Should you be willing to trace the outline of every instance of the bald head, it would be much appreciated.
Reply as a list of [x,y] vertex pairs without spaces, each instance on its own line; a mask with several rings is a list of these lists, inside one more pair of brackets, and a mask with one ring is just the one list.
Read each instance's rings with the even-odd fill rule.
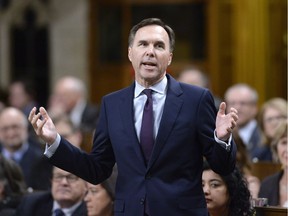
[[58,80],[54,88],[53,95],[59,104],[60,102],[62,106],[63,107],[65,112],[70,112],[80,100],[86,100],[87,91],[84,83],[82,80],[72,76],[65,76]]
[[189,84],[194,85],[200,86],[201,87],[208,88],[209,86],[208,77],[201,71],[195,68],[189,68],[184,70],[179,74],[178,81]]
[[0,141],[5,148],[10,151],[15,151],[19,149],[27,139],[28,137],[28,121],[26,117],[23,112],[16,108],[12,107],[8,107],[1,111],[0,116]]

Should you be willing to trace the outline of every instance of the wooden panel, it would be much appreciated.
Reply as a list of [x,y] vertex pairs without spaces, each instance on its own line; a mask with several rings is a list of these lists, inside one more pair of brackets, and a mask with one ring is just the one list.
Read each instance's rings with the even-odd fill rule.
[[278,207],[274,207],[270,206],[271,207],[255,207],[256,212],[256,216],[287,216],[288,210],[287,208]]
[[253,175],[257,176],[260,180],[261,181],[266,177],[275,173],[281,170],[281,164],[277,163],[263,161],[259,161],[251,164],[251,171]]
[[[187,41],[192,40],[197,46],[198,40],[192,35],[188,40],[176,34],[176,44],[175,57],[168,71],[175,75],[188,65],[195,65],[205,70],[210,77],[212,92],[221,97],[229,86],[239,82],[245,82],[256,88],[260,96],[259,105],[272,97],[280,97],[287,98],[287,0],[220,0],[214,1],[202,0],[163,0],[159,1],[151,0],[112,0],[98,1],[90,0],[90,13],[89,20],[90,24],[89,41],[89,63],[91,100],[98,103],[104,94],[123,87],[131,82],[131,70],[127,56],[127,39],[130,28],[134,23],[133,8],[143,8],[142,15],[145,11],[150,12],[144,8],[159,8],[163,9],[165,5],[171,6],[197,4],[204,4],[204,22],[201,17],[204,33],[203,38],[199,43],[205,45],[203,58],[199,59],[189,56],[189,50],[187,51]],[[119,8],[122,14],[118,20],[121,38],[117,41],[122,43],[117,53],[119,61],[103,62],[99,52],[100,47],[102,46],[102,53],[109,55],[114,49],[103,45],[99,34],[100,28],[98,24],[99,12],[103,6],[114,6]],[[189,16],[181,13],[181,19],[175,19],[179,13],[165,13],[172,18],[173,24],[182,28],[190,28]],[[158,14],[166,14],[162,12]]]

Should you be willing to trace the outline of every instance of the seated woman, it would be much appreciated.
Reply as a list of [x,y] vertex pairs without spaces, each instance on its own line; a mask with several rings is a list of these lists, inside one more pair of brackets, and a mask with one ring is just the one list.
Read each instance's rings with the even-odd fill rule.
[[267,177],[263,180],[261,184],[259,193],[259,197],[268,198],[268,205],[273,206],[277,206],[288,207],[287,187],[288,173],[288,163],[287,156],[288,158],[287,141],[287,121],[283,121],[276,129],[274,138],[271,144],[273,155],[281,164],[283,168],[281,171]]
[[88,183],[88,190],[84,200],[86,203],[88,214],[88,216],[113,216],[114,201],[115,191],[115,184],[117,172],[116,166],[115,165],[112,175],[108,179],[103,182],[99,184],[95,185]]
[[230,174],[226,176],[222,176],[212,171],[208,163],[205,161],[204,163],[202,177],[202,185],[209,213],[210,216],[251,216],[254,212],[250,205],[250,200],[251,196],[245,180],[238,168],[237,168]]

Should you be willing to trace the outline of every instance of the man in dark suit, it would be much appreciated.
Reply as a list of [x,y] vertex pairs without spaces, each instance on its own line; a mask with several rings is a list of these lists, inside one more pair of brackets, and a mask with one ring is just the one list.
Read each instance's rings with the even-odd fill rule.
[[70,119],[76,128],[80,128],[82,132],[87,133],[92,133],[95,129],[98,118],[98,107],[94,104],[89,103],[87,99],[87,90],[84,82],[80,78],[73,76],[68,76],[68,75],[60,78],[55,84],[53,89],[53,93],[51,96],[49,104],[49,111],[53,118],[59,118],[59,116],[67,115]]
[[237,123],[237,130],[240,137],[246,146],[249,156],[251,160],[258,160],[257,156],[260,150],[261,152],[261,138],[260,129],[256,119],[258,112],[258,95],[257,91],[247,84],[245,83],[238,83],[231,86],[226,90],[225,95],[225,101],[227,105],[227,108],[232,107],[236,108],[238,112],[239,119]]
[[231,133],[236,124],[238,111],[232,108],[225,114],[226,103],[221,103],[219,112],[217,113],[211,93],[206,89],[178,82],[165,72],[172,60],[175,38],[173,30],[159,19],[151,18],[142,21],[130,30],[128,56],[135,71],[135,81],[131,86],[103,97],[98,124],[93,141],[93,148],[90,154],[85,153],[74,147],[58,135],[53,122],[44,108],[40,108],[39,113],[33,108],[30,114],[29,119],[36,132],[47,144],[45,154],[52,163],[94,184],[101,182],[110,176],[115,162],[117,163],[118,173],[114,211],[115,215],[141,216],[145,215],[156,216],[162,215],[169,216],[193,216],[208,216],[201,180],[203,157],[204,155],[211,165],[213,170],[222,174],[227,174],[232,171],[235,165],[236,147],[232,140]]
[[29,139],[28,124],[27,118],[23,112],[17,108],[11,107],[6,107],[0,114],[0,149],[1,153],[5,158],[10,159],[16,162],[20,166],[24,176],[27,186],[33,189],[39,189],[32,183],[35,181],[41,181],[40,177],[32,178],[33,168],[37,165],[40,160],[46,159],[43,163],[49,164],[48,160],[43,155],[42,150],[43,149],[41,144],[35,140]]
[[[23,197],[21,202],[17,209],[15,216],[59,216],[67,216],[65,215],[74,216],[87,216],[87,212],[86,205],[84,201],[84,197],[87,191],[87,183],[80,178],[72,174],[58,168],[54,166],[53,170],[52,183],[51,191],[39,192],[32,193],[27,195]],[[55,212],[58,211],[58,214]]]

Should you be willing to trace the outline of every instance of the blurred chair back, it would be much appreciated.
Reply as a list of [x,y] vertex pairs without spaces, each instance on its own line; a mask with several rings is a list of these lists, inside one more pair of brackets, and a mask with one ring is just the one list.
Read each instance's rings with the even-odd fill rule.
[[251,170],[253,175],[257,176],[260,180],[261,181],[266,177],[275,173],[281,170],[281,165],[282,164],[273,162],[265,161],[259,161],[257,162],[253,162],[251,165]]

